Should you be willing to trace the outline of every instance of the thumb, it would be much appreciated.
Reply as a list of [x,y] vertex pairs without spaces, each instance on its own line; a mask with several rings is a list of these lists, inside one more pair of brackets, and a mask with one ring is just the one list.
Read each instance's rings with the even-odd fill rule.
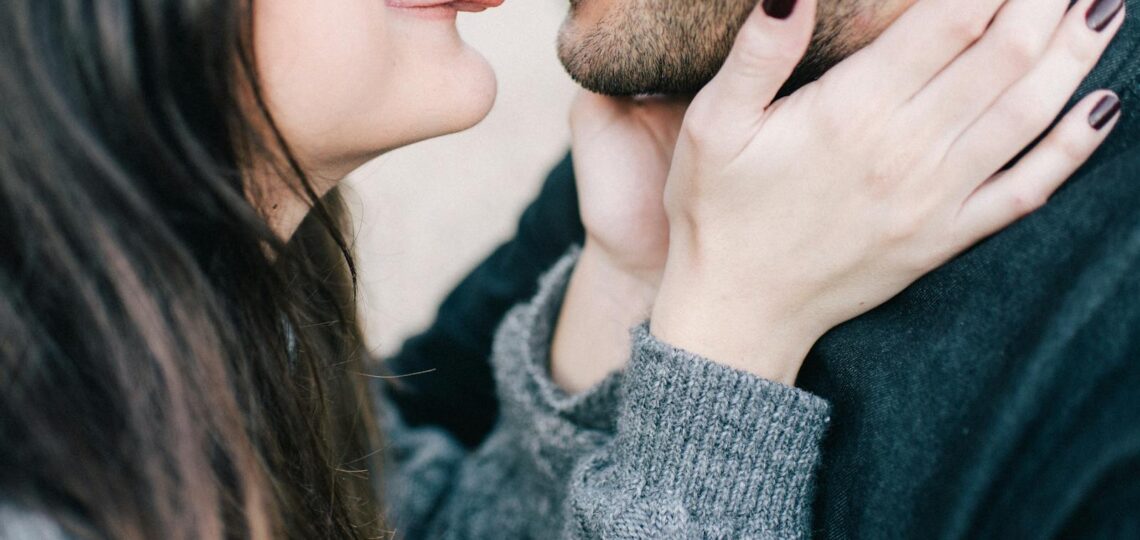
[[731,116],[751,120],[762,115],[805,54],[814,30],[817,0],[762,0],[743,25],[725,65],[701,94],[712,94],[718,109]]

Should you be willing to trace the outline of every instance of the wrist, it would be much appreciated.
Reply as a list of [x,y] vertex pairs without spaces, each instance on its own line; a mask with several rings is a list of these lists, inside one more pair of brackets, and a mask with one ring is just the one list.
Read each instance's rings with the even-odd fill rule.
[[[703,270],[700,265],[677,265],[672,254],[652,311],[650,331],[657,339],[708,359],[780,383],[793,386],[803,362],[814,343],[828,330],[825,324],[819,324],[795,301],[792,289],[773,286],[759,290],[755,276],[749,276],[745,279],[735,279],[732,273],[742,271],[737,268],[718,268],[716,273]],[[733,284],[751,283],[746,287]]]
[[625,261],[602,247],[600,243],[587,238],[574,273],[581,276],[581,281],[587,282],[594,295],[611,303],[622,312],[639,312],[641,319],[634,322],[640,322],[647,317],[658,292],[663,271],[661,267],[639,266]]
[[587,242],[570,279],[551,345],[551,375],[554,382],[568,392],[575,393],[585,391],[600,382],[613,371],[622,369],[627,363],[631,346],[630,330],[648,317],[657,292],[658,282],[649,277],[630,271],[614,262],[601,250]]

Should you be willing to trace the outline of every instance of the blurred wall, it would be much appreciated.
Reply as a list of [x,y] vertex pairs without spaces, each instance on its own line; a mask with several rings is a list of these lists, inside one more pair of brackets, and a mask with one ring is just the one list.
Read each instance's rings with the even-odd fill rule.
[[493,111],[482,124],[467,132],[422,143],[385,155],[353,174],[344,191],[353,211],[356,228],[355,244],[360,270],[360,301],[363,321],[372,352],[390,356],[404,338],[428,325],[445,293],[500,242],[512,236],[517,216],[539,189],[545,173],[565,152],[569,144],[568,108],[576,87],[563,71],[555,55],[555,35],[566,9],[564,2],[545,0],[508,0],[502,7],[479,15],[460,14],[460,30],[469,43],[485,55],[498,73],[499,95]]

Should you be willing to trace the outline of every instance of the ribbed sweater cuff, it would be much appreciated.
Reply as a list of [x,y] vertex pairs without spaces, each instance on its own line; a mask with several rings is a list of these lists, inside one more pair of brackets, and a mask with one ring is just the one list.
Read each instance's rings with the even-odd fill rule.
[[759,523],[761,530],[751,532],[809,530],[811,501],[821,442],[830,419],[828,402],[809,393],[718,364],[658,341],[644,324],[634,330],[634,354],[625,378],[625,395],[618,421],[618,443],[626,455],[639,456],[648,488],[675,493],[684,499],[686,507],[708,520],[721,516],[729,521]]
[[517,306],[507,315],[496,336],[492,362],[501,403],[501,421],[529,450],[536,464],[553,478],[565,477],[578,457],[604,443],[614,432],[623,374],[614,373],[588,391],[572,395],[565,392],[553,381],[550,372],[550,350],[553,334],[570,277],[580,254],[580,248],[574,247],[541,279],[538,292],[530,302]]
[[506,317],[497,337],[494,360],[500,391],[506,407],[521,406],[529,413],[536,412],[558,416],[583,428],[612,431],[617,407],[617,399],[622,373],[614,373],[594,387],[582,393],[568,394],[553,382],[550,372],[550,352],[554,331],[568,284],[581,252],[580,247],[573,247],[540,280],[538,292],[530,302],[517,306]]

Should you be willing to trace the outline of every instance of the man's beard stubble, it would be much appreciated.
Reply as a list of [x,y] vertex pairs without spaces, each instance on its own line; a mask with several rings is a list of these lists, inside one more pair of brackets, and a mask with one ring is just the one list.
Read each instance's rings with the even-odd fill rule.
[[[694,94],[715,76],[730,52],[737,33],[756,5],[757,0],[571,0],[571,10],[559,36],[559,57],[573,79],[588,90],[608,95],[623,96],[651,94]],[[814,80],[859,47],[845,22],[853,19],[852,14],[864,0],[821,0],[818,10],[817,27],[809,51],[785,87],[786,92]],[[586,27],[577,16],[582,3],[611,1],[612,8],[594,25]]]

